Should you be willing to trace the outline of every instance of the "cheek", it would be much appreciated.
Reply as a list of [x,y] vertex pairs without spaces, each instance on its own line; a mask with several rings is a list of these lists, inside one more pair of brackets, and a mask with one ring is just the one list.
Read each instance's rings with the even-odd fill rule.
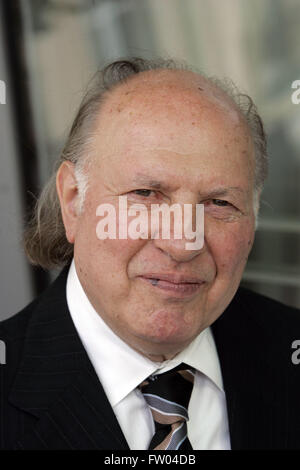
[[140,249],[140,243],[135,240],[122,240],[114,239],[100,240],[96,239],[92,252],[89,247],[92,264],[98,264],[102,271],[103,276],[106,280],[108,285],[112,281],[124,286],[129,283],[128,272],[128,267],[132,259]]
[[116,218],[114,215],[108,216],[107,212],[103,215],[96,215],[98,205],[90,203],[86,206],[78,225],[77,236],[76,242],[87,255],[93,258],[95,262],[110,263],[110,270],[118,271],[120,265],[126,265],[139,249],[142,241],[129,239],[119,239],[119,215],[116,209]]
[[103,315],[109,311],[112,316],[121,310],[132,295],[132,287],[131,282],[128,276],[128,265],[138,249],[136,241],[124,240],[94,240],[86,246],[77,245],[74,254],[76,266],[80,269],[80,277],[86,291],[96,310],[103,312]]
[[[129,294],[130,288],[130,282],[128,273],[131,260],[135,257],[147,242],[146,240],[118,239],[119,227],[119,215],[116,208],[116,232],[117,238],[112,238],[100,239],[97,233],[97,229],[99,222],[104,218],[96,214],[96,210],[99,204],[94,201],[88,200],[79,222],[74,247],[74,254],[77,261],[77,265],[80,265],[84,271],[86,276],[92,278],[97,289],[102,288],[111,297],[119,297],[123,299]],[[107,226],[102,230],[107,231]]]
[[253,223],[246,223],[238,226],[235,223],[235,226],[231,225],[226,227],[222,230],[216,230],[216,235],[210,239],[209,245],[217,267],[218,274],[227,275],[231,276],[235,273],[237,274],[243,271],[246,262],[253,243],[254,235]]

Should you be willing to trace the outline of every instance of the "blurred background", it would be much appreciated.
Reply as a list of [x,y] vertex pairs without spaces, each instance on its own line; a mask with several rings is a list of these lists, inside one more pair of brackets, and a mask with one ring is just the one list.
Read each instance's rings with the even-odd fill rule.
[[269,138],[270,174],[264,192],[256,240],[243,280],[245,286],[294,306],[300,307],[300,105],[291,103],[292,82],[300,78],[300,0],[48,0],[0,0],[0,78],[6,85],[5,104],[0,103],[0,207],[1,213],[0,236],[0,284],[1,302],[0,317],[5,318],[16,312],[46,287],[54,274],[30,266],[22,252],[21,243],[23,227],[34,200],[51,173],[55,160],[58,156],[88,82],[96,69],[117,58],[130,55],[154,58],[158,56],[181,59],[210,75],[232,78],[241,90],[250,94],[255,101],[264,120]]

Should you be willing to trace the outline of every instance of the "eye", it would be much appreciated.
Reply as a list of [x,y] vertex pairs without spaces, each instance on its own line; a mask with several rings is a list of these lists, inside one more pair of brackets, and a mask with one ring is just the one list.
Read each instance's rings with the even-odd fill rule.
[[222,207],[231,206],[231,205],[228,201],[219,199],[213,199],[212,201],[214,205]]
[[145,197],[149,197],[153,191],[148,189],[140,189],[132,191],[132,193],[133,193],[137,195]]
[[238,217],[242,215],[241,210],[235,204],[223,199],[213,198],[208,200],[207,199],[205,206],[206,214],[211,217],[215,219],[222,220],[228,222],[232,221],[237,220]]

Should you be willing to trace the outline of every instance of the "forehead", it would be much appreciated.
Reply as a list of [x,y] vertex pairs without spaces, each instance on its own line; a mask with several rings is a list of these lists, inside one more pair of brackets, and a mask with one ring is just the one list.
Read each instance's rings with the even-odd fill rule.
[[251,152],[252,139],[246,122],[234,102],[221,90],[207,79],[191,72],[162,70],[142,73],[132,78],[127,82],[117,87],[108,94],[100,112],[96,130],[96,149],[99,156],[121,154],[126,158],[133,152],[159,150],[166,153],[174,151],[185,156],[195,154],[201,155],[203,151],[213,154],[220,153],[220,146],[224,155],[226,147],[230,152],[230,147],[240,147],[240,153]]
[[166,114],[171,111],[180,110],[187,119],[190,116],[198,117],[210,111],[221,114],[226,114],[227,118],[237,122],[242,121],[246,124],[238,108],[232,99],[222,90],[208,79],[203,76],[189,71],[169,70],[157,70],[151,71],[143,72],[132,77],[126,82],[121,84],[108,93],[106,101],[103,105],[101,115],[104,116],[111,115],[116,117],[121,113],[135,113],[141,115],[146,113],[152,117],[157,114],[161,115]]

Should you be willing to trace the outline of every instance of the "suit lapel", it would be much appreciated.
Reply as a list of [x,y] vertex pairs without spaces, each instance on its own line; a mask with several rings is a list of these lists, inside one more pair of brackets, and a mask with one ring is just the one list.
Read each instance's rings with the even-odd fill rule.
[[30,323],[28,327],[21,364],[16,376],[14,384],[10,394],[10,403],[36,417],[37,423],[33,430],[24,434],[16,444],[16,448],[33,449],[129,449],[127,443],[92,365],[80,340],[68,310],[65,292],[68,269],[65,268],[58,278],[42,296],[33,311]]
[[260,314],[258,305],[249,303],[249,298],[244,298],[243,289],[240,289],[231,304],[223,314],[212,326],[214,336],[220,361],[227,404],[229,427],[232,449],[269,449],[282,447],[287,431],[287,425],[284,411],[284,406],[288,399],[287,372],[286,365],[278,353],[281,349],[280,338],[274,338],[270,324],[263,328],[261,324],[255,320]]

